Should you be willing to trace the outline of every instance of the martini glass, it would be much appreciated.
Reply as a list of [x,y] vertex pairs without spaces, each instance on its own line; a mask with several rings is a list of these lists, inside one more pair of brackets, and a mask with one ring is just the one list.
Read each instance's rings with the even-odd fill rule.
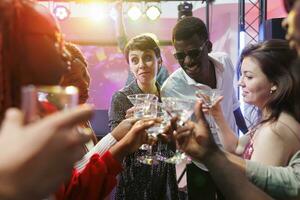
[[[156,117],[160,119],[161,120],[160,122],[156,122],[155,124],[146,130],[148,134],[148,137],[152,137],[156,139],[159,139],[158,136],[163,133],[164,133],[165,129],[170,123],[171,118],[166,111],[166,110],[163,109],[162,104],[163,103],[158,103],[157,106],[157,112]],[[143,162],[142,163],[150,165],[154,164],[158,164],[158,161],[163,161],[167,159],[166,155],[164,154],[168,153],[169,156],[170,152],[170,151],[163,148],[159,140],[158,142],[155,146],[157,149],[156,153],[154,154],[152,149],[153,147],[151,146],[145,159],[141,161]]]
[[[221,95],[221,90],[217,89],[214,89],[209,88],[205,89],[200,89],[196,91],[196,96],[202,100],[204,104],[207,108],[211,108],[216,102],[217,100]],[[206,117],[209,123],[211,129],[214,129],[214,121],[210,114],[207,114]]]
[[202,99],[204,104],[209,108],[213,107],[212,106],[217,100],[221,95],[221,90],[217,89],[200,89],[196,91],[196,96]]
[[[143,104],[141,105],[141,109],[137,111],[139,119],[140,118],[156,118],[158,115],[158,104],[157,99],[154,99],[150,100],[145,100]],[[152,145],[147,145],[146,150],[147,150],[145,155],[137,157],[137,160],[142,163],[145,164],[149,165],[158,164],[158,160],[156,159],[156,155],[153,154],[153,149]],[[157,122],[154,125],[147,129],[146,130],[148,137],[151,137],[156,138],[158,134],[164,133],[163,132],[163,128],[164,128],[161,123]],[[143,151],[145,148],[144,146]]]
[[134,116],[136,118],[144,118],[148,116],[146,116],[147,110],[151,109],[148,107],[151,105],[151,101],[158,101],[158,97],[152,94],[134,94],[132,95],[128,95],[127,97],[133,105],[135,107]]
[[[153,102],[158,101],[158,97],[153,94],[146,94],[140,93],[142,94],[136,94],[128,95],[127,97],[133,105],[135,108],[135,110],[133,116],[134,117],[138,119],[140,119],[144,117],[148,117],[146,116],[145,116],[145,112],[147,112],[147,110],[151,110],[149,106],[150,106],[151,101]],[[146,150],[149,151],[150,147],[151,149],[150,145],[146,144],[144,144],[138,149],[142,150]],[[149,117],[149,114],[148,116]]]
[[[177,116],[178,118],[177,122],[177,126],[183,126],[186,121],[190,118],[193,113],[195,102],[195,100],[189,99],[181,99],[173,97],[165,97],[167,98],[162,98],[164,108],[170,116],[170,117],[174,117]],[[185,160],[187,160],[187,158],[186,154],[177,149],[176,149],[175,153],[170,157],[164,160],[165,162],[173,164],[178,164]]]
[[64,87],[58,86],[42,86],[38,87],[31,85],[30,86],[26,86],[22,88],[22,109],[25,115],[26,124],[27,123],[33,122],[46,116],[58,111],[69,109],[75,107],[78,103],[78,89],[73,86]]
[[[21,106],[24,113],[25,123],[32,123],[44,117],[52,114],[56,112],[65,110],[76,107],[78,103],[79,96],[77,87],[71,86],[64,87],[60,86],[38,86],[31,85],[27,86],[23,86],[21,91],[22,99]],[[82,132],[88,131],[85,133],[90,133],[90,131],[86,129],[81,128],[78,126],[77,128],[78,132]],[[52,194],[45,199],[55,199]]]

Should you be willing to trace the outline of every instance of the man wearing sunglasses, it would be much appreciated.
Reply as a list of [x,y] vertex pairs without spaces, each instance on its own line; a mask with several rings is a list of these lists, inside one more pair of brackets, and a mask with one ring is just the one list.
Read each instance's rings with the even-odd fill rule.
[[[247,132],[247,128],[239,107],[239,102],[237,99],[233,85],[234,73],[234,68],[230,59],[225,53],[211,53],[212,49],[212,44],[208,38],[208,32],[204,23],[201,19],[194,17],[185,17],[177,22],[176,26],[173,28],[172,41],[176,51],[174,55],[181,67],[178,69],[167,79],[162,87],[161,94],[162,96],[183,98],[196,98],[195,93],[199,88],[215,88],[219,89],[224,97],[221,103],[225,117],[232,130],[237,130],[236,124],[243,133]],[[193,199],[200,195],[205,199],[214,199],[216,190],[214,189],[212,181],[210,186],[206,186],[202,185],[197,188],[190,190],[190,186],[195,187],[194,178],[201,174],[206,181],[210,180],[210,176],[208,172],[201,170],[193,164],[187,166],[189,198]],[[222,146],[216,132],[213,133],[216,143],[220,146]],[[214,123],[209,124],[214,127],[216,127]],[[192,191],[204,191],[200,193]]]

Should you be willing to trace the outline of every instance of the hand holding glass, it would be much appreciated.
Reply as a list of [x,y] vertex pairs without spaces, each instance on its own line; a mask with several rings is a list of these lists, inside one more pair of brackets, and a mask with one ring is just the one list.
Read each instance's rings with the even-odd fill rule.
[[22,109],[25,115],[26,124],[37,120],[55,112],[75,107],[78,103],[78,88],[71,86],[66,87],[56,86],[44,86],[38,87],[30,85],[31,86],[26,86],[22,88]]
[[[173,97],[165,97],[167,98],[162,98],[164,108],[171,117],[173,117],[177,116],[178,117],[177,126],[181,126],[190,118],[193,113],[194,106],[195,102],[195,100],[189,99],[181,99]],[[173,164],[178,164],[183,161],[187,159],[187,156],[182,152],[177,149],[173,156],[164,160],[165,162]]]

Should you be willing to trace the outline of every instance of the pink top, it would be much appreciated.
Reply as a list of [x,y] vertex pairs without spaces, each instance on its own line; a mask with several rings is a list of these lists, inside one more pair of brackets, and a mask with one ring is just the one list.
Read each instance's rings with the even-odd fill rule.
[[245,148],[244,152],[243,152],[242,156],[244,159],[251,160],[252,155],[254,150],[253,146],[254,142],[254,137],[256,130],[257,129],[252,129],[249,134],[250,135],[250,139],[248,143]]

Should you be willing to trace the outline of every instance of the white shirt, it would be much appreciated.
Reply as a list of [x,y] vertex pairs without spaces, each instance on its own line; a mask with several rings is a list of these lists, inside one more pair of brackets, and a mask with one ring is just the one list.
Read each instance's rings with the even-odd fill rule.
[[[233,131],[237,132],[237,127],[233,112],[239,108],[239,102],[237,99],[235,91],[233,86],[234,74],[234,68],[232,63],[230,59],[227,54],[219,52],[209,54],[209,58],[213,63],[215,67],[217,85],[217,89],[221,90],[221,94],[224,98],[221,103],[222,110],[225,118]],[[182,68],[179,68],[170,75],[163,85],[161,89],[161,97],[169,97],[186,98],[197,99],[195,92],[198,90],[199,86],[204,87],[208,86],[197,82],[186,74]],[[220,141],[217,135],[217,133],[213,133],[215,140],[218,145],[221,145]],[[214,123],[210,126],[215,126]]]
[[89,152],[84,155],[82,159],[78,161],[75,165],[75,169],[81,172],[89,162],[91,157],[95,154],[97,153],[101,156],[107,151],[114,145],[117,143],[117,140],[109,133],[98,142]]

